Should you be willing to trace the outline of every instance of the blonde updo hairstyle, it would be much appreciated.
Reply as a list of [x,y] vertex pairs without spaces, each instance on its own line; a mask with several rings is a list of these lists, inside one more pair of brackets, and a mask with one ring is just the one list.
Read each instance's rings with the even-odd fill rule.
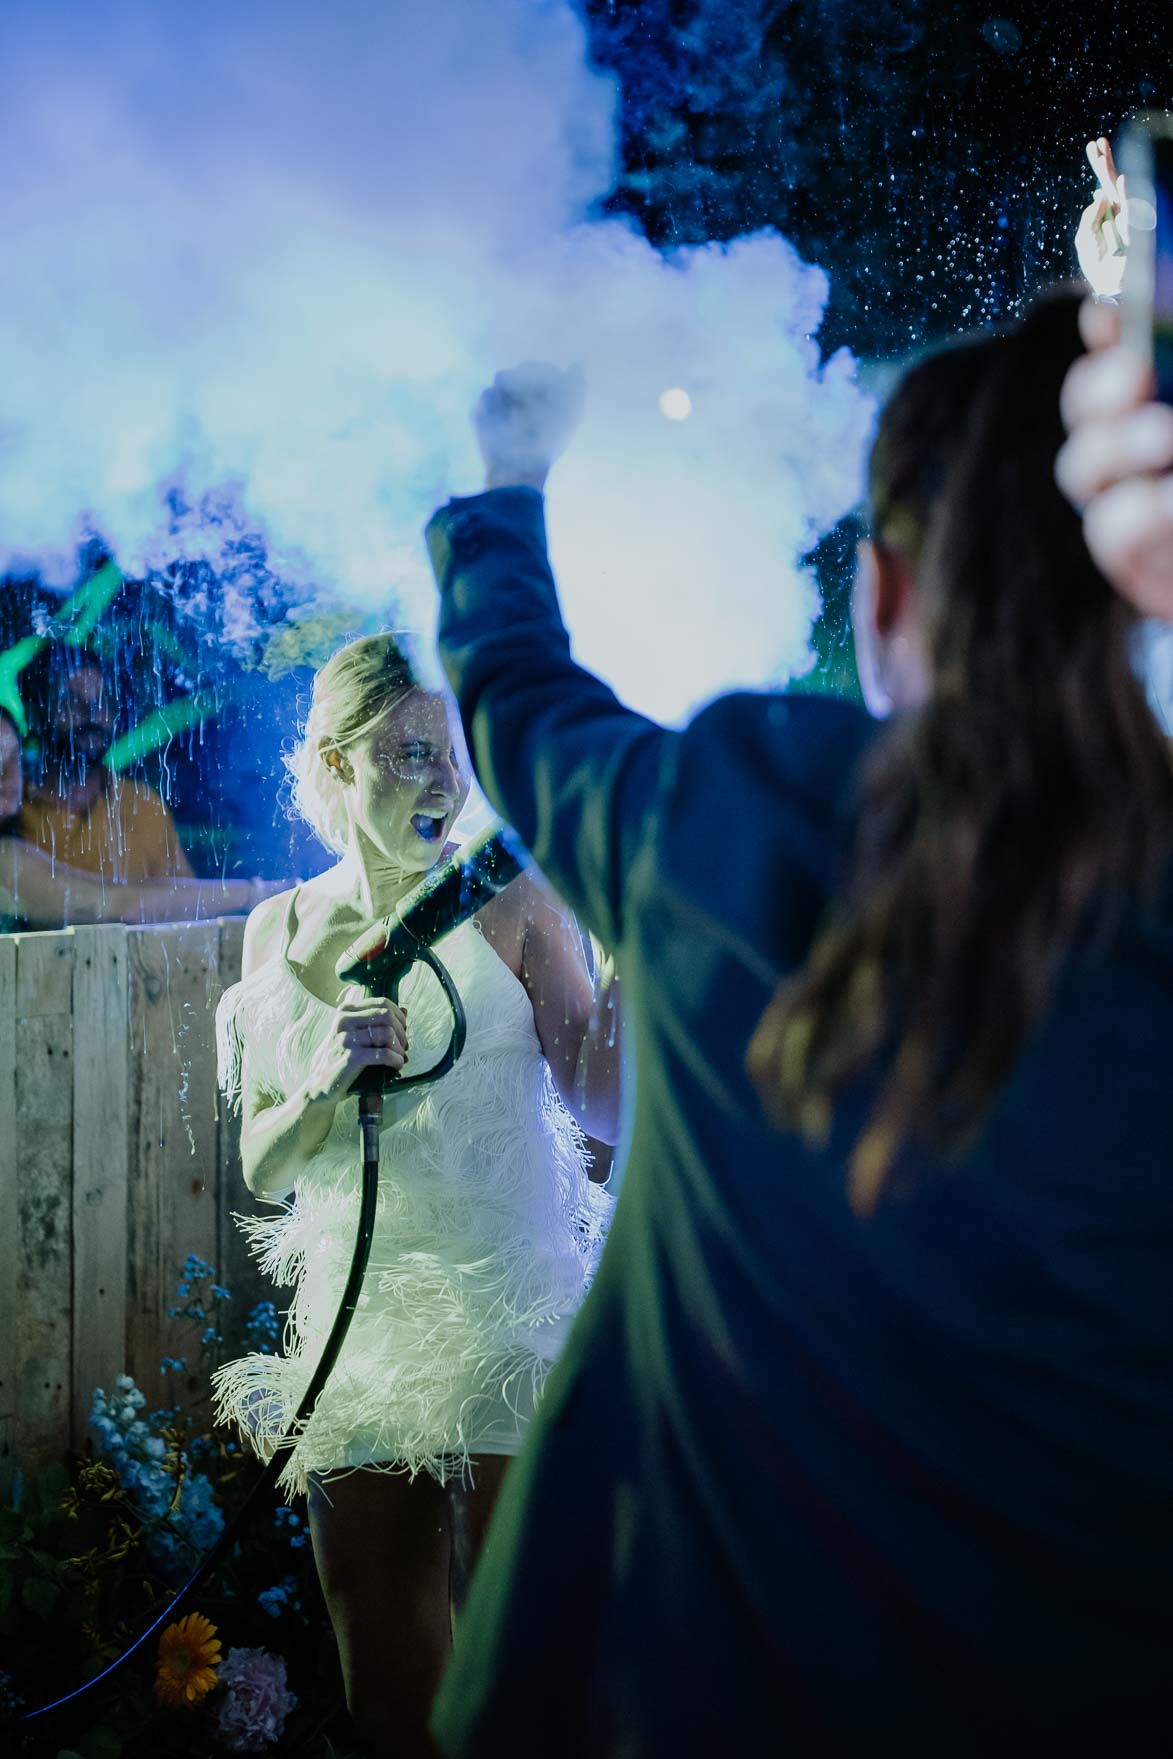
[[410,649],[410,637],[400,633],[384,633],[355,639],[334,653],[316,674],[302,739],[284,761],[290,777],[292,805],[326,847],[340,855],[346,853],[348,826],[343,782],[336,768],[327,762],[330,752],[342,753],[373,729],[394,706],[421,684]]

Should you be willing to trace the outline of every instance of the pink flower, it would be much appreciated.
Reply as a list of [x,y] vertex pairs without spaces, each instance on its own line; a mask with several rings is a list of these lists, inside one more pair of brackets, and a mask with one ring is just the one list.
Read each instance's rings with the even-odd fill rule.
[[217,1707],[219,1737],[225,1747],[234,1752],[260,1752],[281,1738],[285,1717],[298,1700],[286,1687],[286,1665],[284,1659],[261,1648],[235,1647],[219,1667],[219,1682],[224,1690]]

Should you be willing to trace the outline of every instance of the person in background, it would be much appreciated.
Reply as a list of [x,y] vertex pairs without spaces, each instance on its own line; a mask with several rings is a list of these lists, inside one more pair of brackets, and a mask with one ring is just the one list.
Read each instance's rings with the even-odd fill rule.
[[1168,1609],[1173,1597],[1173,1098],[1173,766],[1131,659],[1137,612],[1101,575],[1054,480],[1061,384],[1080,348],[1074,299],[925,359],[903,377],[882,416],[873,451],[855,611],[862,673],[881,722],[829,697],[743,694],[717,700],[679,734],[634,714],[572,658],[549,569],[541,488],[574,423],[576,390],[552,367],[502,374],[477,413],[488,491],[438,512],[427,533],[441,595],[439,641],[479,778],[563,899],[615,953],[626,982],[635,1082],[620,1198],[602,1265],[496,1512],[433,1726],[444,1752],[462,1759],[688,1759],[729,1754],[1147,1752],[1167,1746]]
[[15,834],[23,804],[23,761],[21,736],[15,720],[8,710],[0,706],[0,836]]
[[39,747],[20,819],[20,837],[52,859],[113,882],[133,884],[156,879],[193,878],[193,870],[180,843],[172,815],[159,795],[140,781],[113,774],[104,761],[114,738],[117,706],[114,678],[93,650],[54,640],[46,644],[21,673],[19,684],[30,732]]
[[189,920],[247,911],[286,882],[251,879],[175,879],[145,880],[132,884],[112,882],[54,860],[23,841],[20,833],[24,795],[22,741],[13,716],[0,706],[0,933],[23,929],[49,929],[72,925],[114,922],[137,923]]

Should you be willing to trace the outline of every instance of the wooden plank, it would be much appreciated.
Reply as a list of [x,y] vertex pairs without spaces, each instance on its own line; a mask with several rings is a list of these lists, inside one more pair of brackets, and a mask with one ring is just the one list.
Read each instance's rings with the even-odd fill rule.
[[[218,1260],[221,1283],[232,1292],[226,1315],[229,1338],[238,1340],[244,1321],[256,1302],[275,1297],[272,1285],[261,1273],[234,1218],[235,1213],[271,1212],[270,1206],[258,1204],[245,1187],[239,1152],[240,1122],[221,1094],[218,1098],[219,1162],[218,1187]],[[220,924],[219,971],[222,991],[239,980],[245,923],[242,919],[224,918]]]
[[12,936],[0,936],[0,1494],[15,1464],[17,1383],[19,1370],[17,1347],[18,1304],[20,1267],[16,1088],[17,990],[16,944]]
[[[167,1319],[185,1259],[192,1253],[214,1264],[217,1245],[216,1187],[217,1159],[213,1014],[219,992],[217,923],[211,922],[129,930],[128,939],[130,982],[130,1036],[128,1217],[129,1255],[127,1335],[128,1368],[151,1403],[187,1403],[206,1395],[207,1387],[197,1373],[198,1339],[189,1325]],[[161,1356],[187,1357],[190,1371],[181,1385],[159,1374]]]
[[126,1370],[127,1202],[128,1141],[128,1002],[127,929],[120,925],[69,930],[74,939],[73,1017],[73,1177],[72,1446],[83,1445],[94,1387],[109,1389],[115,1377]]
[[19,944],[17,967],[17,1018],[33,1018],[53,1014],[70,1014],[72,1000],[73,947],[64,930],[23,934],[14,937]]
[[69,1437],[71,1396],[72,1158],[72,1020],[69,1010],[73,955],[73,939],[64,933],[15,936],[18,1011],[16,1041],[16,1158],[18,1203],[17,1348],[18,1368],[15,1446],[21,1464],[32,1467],[61,1457]]

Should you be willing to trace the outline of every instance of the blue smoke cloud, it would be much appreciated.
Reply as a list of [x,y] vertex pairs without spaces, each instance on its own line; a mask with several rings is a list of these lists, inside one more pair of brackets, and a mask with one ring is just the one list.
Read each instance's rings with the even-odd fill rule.
[[[81,532],[99,531],[131,574],[167,564],[178,552],[219,564],[242,528],[262,531],[270,560],[307,614],[339,601],[386,609],[387,620],[430,628],[434,605],[419,530],[437,500],[478,486],[467,412],[486,377],[521,357],[583,362],[591,389],[587,419],[549,491],[555,559],[578,652],[641,708],[673,718],[720,688],[803,671],[816,594],[798,559],[857,499],[872,411],[845,352],[822,364],[815,338],[827,298],[826,277],[774,232],[661,256],[626,222],[594,210],[615,180],[615,87],[589,64],[582,20],[561,0],[342,0],[338,5],[210,0],[198,7],[113,0],[8,0],[0,16],[3,271],[0,275],[0,567],[32,562],[64,582]],[[688,393],[688,419],[667,420],[659,399],[670,388]],[[227,621],[245,640],[251,619],[245,594]]]

